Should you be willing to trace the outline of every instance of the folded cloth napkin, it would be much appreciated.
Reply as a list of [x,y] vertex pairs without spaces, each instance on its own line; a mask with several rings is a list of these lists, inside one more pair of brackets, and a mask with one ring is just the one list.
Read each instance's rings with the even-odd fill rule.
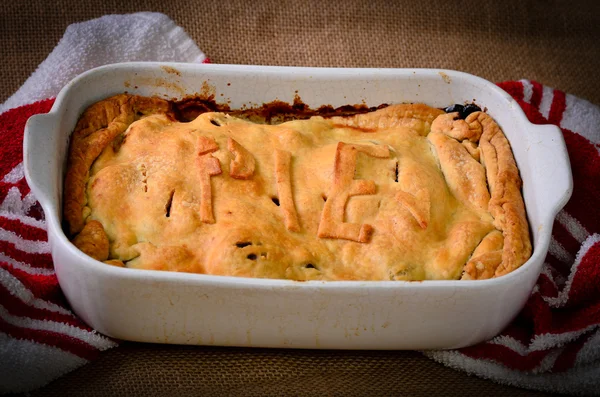
[[[65,82],[81,71],[103,63],[137,59],[204,61],[205,57],[184,32],[162,14],[143,14],[110,16],[70,27],[55,51],[67,52],[61,43],[74,43],[69,32],[76,32],[78,45],[68,51],[83,51],[83,54],[67,54],[73,63],[58,65],[65,58],[51,55],[18,93],[3,105],[6,109],[25,102],[30,104],[0,114],[0,392],[32,390],[94,359],[101,351],[117,346],[117,342],[101,335],[88,327],[71,312],[58,284],[49,252],[43,214],[24,179],[22,160],[23,127],[32,114],[48,112],[54,99],[36,100],[55,96],[62,85],[45,79]],[[532,122],[540,124],[552,123],[562,128],[572,163],[575,188],[572,198],[555,222],[551,247],[542,272],[527,304],[515,321],[495,339],[472,347],[451,351],[430,351],[423,354],[451,367],[502,383],[533,389],[579,394],[595,394],[600,388],[600,211],[600,108],[588,102],[531,81],[523,80],[498,84],[516,99]],[[96,42],[123,49],[100,57],[93,55]],[[174,41],[139,39],[138,33],[175,37]],[[167,59],[153,45],[173,50]],[[191,49],[191,60],[182,48]],[[130,47],[125,40],[133,40]]]

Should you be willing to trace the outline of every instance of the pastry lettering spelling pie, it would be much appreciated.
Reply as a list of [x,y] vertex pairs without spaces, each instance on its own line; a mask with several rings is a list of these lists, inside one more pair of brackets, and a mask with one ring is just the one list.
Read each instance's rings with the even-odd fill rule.
[[531,255],[531,244],[522,196],[520,176],[507,139],[495,121],[487,113],[472,109],[461,117],[461,111],[448,113],[422,104],[392,105],[362,114],[294,120],[275,125],[259,124],[218,112],[205,112],[189,122],[178,121],[172,103],[160,99],[126,95],[119,95],[91,105],[80,118],[71,139],[64,193],[64,223],[66,233],[82,252],[107,264],[136,268],[235,276],[300,280],[390,280],[483,279],[505,275],[522,265]]

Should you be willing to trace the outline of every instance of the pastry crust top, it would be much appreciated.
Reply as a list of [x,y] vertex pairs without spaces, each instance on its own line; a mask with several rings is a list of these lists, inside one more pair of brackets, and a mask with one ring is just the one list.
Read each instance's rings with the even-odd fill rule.
[[448,113],[422,104],[394,105],[369,113],[346,117],[316,117],[274,125],[256,124],[221,113],[205,113],[188,123],[176,122],[168,101],[120,94],[93,105],[84,112],[72,136],[64,193],[65,230],[77,247],[94,258],[115,266],[236,276],[301,280],[386,280],[479,279],[501,276],[521,266],[532,253],[521,189],[521,180],[508,142],[493,118],[482,112],[475,112],[462,121],[456,113]]

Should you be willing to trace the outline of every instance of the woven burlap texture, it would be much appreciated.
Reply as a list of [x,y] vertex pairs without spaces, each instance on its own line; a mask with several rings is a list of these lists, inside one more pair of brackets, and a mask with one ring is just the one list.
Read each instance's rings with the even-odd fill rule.
[[[440,0],[420,1],[315,1],[272,0],[259,2],[212,0],[193,2],[154,0],[105,0],[53,1],[0,1],[0,102],[16,90],[56,44],[69,24],[113,13],[156,11],[165,13],[182,26],[214,63],[355,67],[423,67],[456,69],[475,74],[492,81],[502,81],[523,78],[533,79],[600,104],[600,2],[516,1],[498,2],[489,0],[473,2]],[[30,396],[230,396],[290,396],[443,395],[530,396],[543,394],[503,386],[443,367],[414,352],[371,352],[303,351],[151,345],[127,343],[117,349],[103,353],[99,359],[35,392]]]
[[458,372],[435,363],[414,352],[362,351],[329,351],[229,348],[127,344],[104,354],[101,360],[94,362],[38,391],[31,393],[31,397],[51,396],[62,397],[66,395],[87,397],[104,396],[201,396],[205,397],[242,396],[426,396],[452,395],[459,391],[462,396],[540,396],[544,394],[503,386]]
[[35,0],[31,1],[3,1],[0,5],[0,52],[3,65],[0,69],[0,102],[16,90],[58,42],[68,24],[112,13],[126,13],[144,10],[164,12],[182,26],[215,63],[353,67],[422,67],[455,69],[475,74],[495,82],[522,78],[533,79],[600,104],[600,45],[600,1],[457,1],[439,0],[419,1],[353,0],[344,2],[320,0],[273,0],[248,3],[244,1],[209,0],[191,3],[177,0],[135,0],[128,2],[117,0],[57,0],[53,1]]

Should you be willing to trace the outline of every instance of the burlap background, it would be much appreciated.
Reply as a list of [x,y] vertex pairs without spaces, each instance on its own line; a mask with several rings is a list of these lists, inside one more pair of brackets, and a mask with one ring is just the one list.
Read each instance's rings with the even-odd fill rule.
[[182,26],[215,63],[365,67],[425,67],[457,69],[478,75],[492,81],[529,78],[600,104],[600,1],[566,1],[498,1],[414,0],[396,1],[374,0],[329,1],[325,0],[272,0],[255,2],[218,0],[199,1],[192,3],[176,0],[78,0],[6,0],[0,2],[0,102],[17,88],[54,47],[68,24],[112,13],[123,13],[147,10],[164,12]]
[[[316,1],[272,0],[256,2],[212,0],[192,3],[175,0],[122,0],[36,1],[5,0],[0,3],[0,102],[17,89],[57,43],[68,24],[112,13],[123,13],[147,10],[164,12],[182,26],[215,63],[365,67],[429,67],[462,70],[496,82],[524,78],[533,79],[600,104],[600,1],[451,1],[447,0],[409,1]],[[166,395],[358,395],[442,395],[459,393],[465,395],[536,395],[541,394],[498,385],[445,368],[413,352],[337,352],[158,346],[131,343],[103,354],[99,360],[62,378],[31,395],[35,396]]]

